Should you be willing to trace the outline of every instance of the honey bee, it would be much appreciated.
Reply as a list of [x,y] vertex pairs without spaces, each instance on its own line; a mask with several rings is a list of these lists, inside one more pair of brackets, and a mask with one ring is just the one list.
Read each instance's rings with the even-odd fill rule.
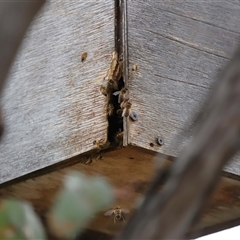
[[107,90],[107,88],[103,85],[101,85],[100,88],[100,92],[105,96],[107,96],[108,95]]
[[125,105],[125,109],[124,107],[122,114],[122,117],[128,117],[131,113],[131,108],[132,104],[129,102],[128,101]]
[[123,136],[124,132],[120,130],[115,136],[114,139],[115,142],[119,147],[123,147]]
[[118,103],[121,104],[122,103],[124,99],[128,99],[128,89],[126,88],[122,88],[119,93],[118,99]]
[[81,62],[84,62],[86,60],[87,56],[87,52],[83,52],[81,55]]
[[110,146],[110,142],[108,141],[104,142],[104,140],[102,139],[98,140],[94,140],[93,142],[93,146],[94,144],[98,150],[99,151],[106,149]]
[[136,75],[139,68],[137,64],[133,64],[132,70]]
[[113,90],[113,80],[109,81],[105,81],[100,87],[100,92],[105,96],[106,96],[110,95]]
[[[100,91],[104,96],[108,96],[112,94],[113,90],[118,90],[118,86],[117,82],[113,81],[115,80],[110,79],[109,81],[106,81],[100,86]],[[103,79],[105,80],[105,78]]]
[[118,90],[118,83],[115,81],[111,79],[109,81],[112,86],[113,90]]
[[123,109],[119,109],[115,112],[120,115],[121,114],[122,116]]
[[113,51],[112,56],[112,58],[109,70],[108,71],[107,78],[108,80],[111,79],[117,82],[122,76],[123,68],[123,64],[122,59],[119,59],[118,57],[118,53],[117,51]]
[[107,108],[108,116],[112,116],[114,112],[114,108],[113,104],[110,103]]
[[114,216],[114,224],[117,221],[121,221],[125,222],[124,214],[128,214],[129,212],[129,210],[127,209],[123,209],[119,206],[116,206],[116,207],[112,209],[107,211],[104,215],[107,216],[109,216],[113,214]]
[[123,99],[122,104],[121,102],[120,106],[123,110],[124,107],[125,109],[126,103],[130,101],[130,99],[126,98],[128,99]]

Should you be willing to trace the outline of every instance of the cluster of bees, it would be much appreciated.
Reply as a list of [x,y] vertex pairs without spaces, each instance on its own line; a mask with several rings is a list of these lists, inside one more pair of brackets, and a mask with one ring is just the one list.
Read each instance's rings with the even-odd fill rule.
[[[127,88],[123,88],[119,91],[114,92],[115,96],[118,95],[118,103],[120,107],[120,108],[116,110],[116,113],[120,115],[122,116],[120,117],[129,117],[131,113],[131,107],[132,105],[129,98],[129,92]],[[107,110],[108,116],[112,116],[114,113],[114,106],[111,102],[110,104],[109,102]]]
[[[96,147],[98,153],[101,153],[102,150],[106,149],[110,146],[110,142],[115,142],[116,146],[123,147],[123,118],[127,118],[130,116],[132,120],[136,120],[137,118],[135,113],[130,109],[132,105],[129,98],[129,90],[124,86],[123,75],[123,61],[122,56],[119,57],[117,51],[113,51],[110,66],[108,71],[106,75],[103,79],[103,83],[100,87],[100,91],[107,99],[107,115],[109,124],[108,133],[108,141],[101,140],[95,140],[93,143]],[[134,64],[132,71],[137,72],[138,66]]]
[[109,116],[113,115],[114,111],[114,106],[111,100],[112,100],[112,96],[118,96],[118,103],[122,110],[122,111],[117,110],[118,115],[119,114],[121,113],[122,117],[128,117],[130,114],[131,104],[129,100],[129,93],[128,89],[121,86],[119,86],[119,82],[122,77],[123,73],[123,64],[122,57],[118,58],[118,54],[115,50],[112,55],[112,59],[110,67],[108,73],[106,77],[104,77],[104,82],[100,87],[100,91],[104,96],[108,97],[109,103],[107,110]]
[[[103,78],[103,83],[100,87],[100,91],[103,95],[107,97],[107,103],[108,101],[107,110],[107,116],[110,124],[113,122],[112,124],[116,126],[116,128],[113,127],[114,141],[118,146],[122,147],[123,143],[123,117],[128,117],[131,113],[131,103],[129,97],[129,93],[128,89],[124,87],[123,76],[123,63],[122,56],[119,57],[117,51],[112,52],[112,58],[109,69],[107,75]],[[109,131],[113,130],[110,127]]]

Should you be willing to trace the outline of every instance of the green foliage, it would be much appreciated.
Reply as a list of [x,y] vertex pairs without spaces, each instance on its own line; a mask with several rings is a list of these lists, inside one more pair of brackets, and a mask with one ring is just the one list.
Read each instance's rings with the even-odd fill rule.
[[99,211],[107,207],[113,203],[114,199],[113,190],[111,186],[104,178],[100,177],[88,177],[83,174],[77,172],[73,172],[66,176],[64,183],[64,188],[60,192],[57,197],[55,202],[50,212],[50,226],[58,236],[70,238],[76,234],[79,230],[83,229],[91,218]]
[[46,239],[46,235],[41,223],[38,217],[37,217],[30,204],[23,202],[15,200],[2,200],[0,203],[0,239],[42,239],[42,240]]
[[[58,194],[55,202],[48,215],[48,222],[53,233],[60,238],[73,238],[80,230],[84,228],[94,215],[101,210],[113,204],[114,198],[113,189],[109,183],[102,177],[88,177],[83,174],[76,172],[72,172],[65,177],[63,189]],[[0,203],[0,239],[4,239],[9,240],[18,239],[39,239],[43,240],[46,239],[46,234],[39,219],[36,215],[31,205],[25,202],[14,200],[2,200]]]

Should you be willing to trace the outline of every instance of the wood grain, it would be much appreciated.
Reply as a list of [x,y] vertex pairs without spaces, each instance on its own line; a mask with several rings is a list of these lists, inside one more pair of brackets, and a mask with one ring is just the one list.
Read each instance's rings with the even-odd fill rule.
[[[199,2],[179,1],[139,1],[128,1],[128,41],[129,63],[129,77],[128,84],[132,101],[132,108],[138,115],[138,122],[130,122],[128,139],[130,144],[174,156],[178,156],[182,149],[188,145],[195,131],[195,127],[201,119],[193,119],[201,110],[202,105],[211,98],[211,93],[217,78],[223,68],[232,56],[238,44],[240,31],[239,27],[240,19],[238,12],[240,3],[233,0],[225,3],[203,1]],[[240,174],[239,156],[224,169],[229,172]],[[158,136],[163,137],[164,145],[160,146],[155,143]],[[137,64],[139,68],[137,73],[131,71],[133,64]]]
[[[111,60],[111,55],[114,48],[114,0],[96,2],[75,1],[71,2],[57,1],[48,1],[32,25],[25,38],[19,53],[12,69],[2,98],[3,114],[6,130],[0,145],[0,183],[13,179],[71,157],[93,149],[93,140],[107,137],[106,98],[99,93],[99,88],[103,78],[106,74]],[[87,59],[81,63],[81,56],[82,52],[87,52]]]
[[[90,165],[83,165],[79,163],[75,163],[74,165],[57,170],[48,173],[40,174],[34,177],[5,187],[1,186],[0,193],[1,198],[13,197],[18,199],[30,201],[36,210],[41,216],[45,215],[51,205],[58,190],[61,186],[64,176],[70,171],[76,170],[83,172],[88,175],[101,175],[106,177],[115,187],[119,189],[127,187],[133,191],[129,198],[125,199],[117,199],[116,203],[124,208],[128,208],[132,212],[126,216],[127,221],[135,211],[137,199],[145,193],[155,172],[156,164],[161,169],[171,165],[171,161],[167,160],[161,155],[157,155],[153,152],[138,148],[132,147],[119,149],[105,153],[102,160],[96,160]],[[240,194],[240,186],[239,179],[228,178],[223,176],[219,185],[210,201],[204,211],[201,219],[189,232],[189,236],[196,237],[229,227],[233,227],[239,224],[240,204],[239,198]],[[99,213],[86,228],[116,236],[125,225],[119,222],[114,225],[112,217],[104,217],[103,212]]]

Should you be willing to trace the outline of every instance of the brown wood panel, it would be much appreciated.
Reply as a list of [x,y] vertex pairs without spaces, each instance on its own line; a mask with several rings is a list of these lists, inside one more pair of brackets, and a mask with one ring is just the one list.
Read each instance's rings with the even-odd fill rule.
[[[201,109],[204,102],[211,98],[211,92],[218,75],[232,56],[239,42],[239,28],[240,18],[237,10],[240,6],[239,2],[233,1],[221,2],[198,1],[193,3],[188,1],[129,1],[127,5],[129,73],[128,85],[133,110],[138,116],[138,122],[129,122],[128,143],[134,145],[173,156],[178,156],[179,152],[188,144],[194,133],[194,126],[200,119],[194,119]],[[233,162],[224,169],[235,174],[240,174],[239,156]],[[164,145],[160,146],[155,143],[158,136],[162,137]],[[138,71],[131,71],[134,64],[138,64]],[[224,27],[222,19],[227,22]]]
[[[2,183],[93,149],[93,141],[97,139],[107,139],[106,99],[99,91],[99,87],[110,65],[112,54],[115,47],[114,31],[115,13],[114,1],[108,0],[95,2],[91,1],[47,1],[28,31],[9,76],[2,99],[3,115],[6,130],[0,145],[0,183]],[[85,62],[80,61],[82,52],[88,52]]]
[[[128,220],[135,210],[137,199],[143,195],[147,188],[154,174],[157,165],[161,168],[171,165],[171,161],[167,160],[161,155],[157,156],[154,152],[147,151],[139,148],[131,147],[110,151],[104,154],[102,160],[96,160],[90,165],[84,165],[75,162],[82,160],[81,156],[69,160],[68,164],[74,163],[73,165],[56,170],[52,169],[51,172],[42,174],[40,171],[29,179],[21,180],[17,183],[1,185],[0,193],[0,197],[13,197],[19,199],[23,199],[32,202],[37,212],[44,216],[52,202],[57,191],[60,187],[65,174],[70,171],[75,170],[83,172],[89,175],[103,175],[117,188],[130,188],[133,192],[128,199],[117,199],[116,203],[124,208],[130,209],[130,214],[125,216]],[[240,183],[238,178],[234,179],[232,175],[223,176],[219,185],[212,198],[204,210],[202,218],[189,232],[190,236],[196,237],[239,224],[240,206]],[[114,235],[118,234],[124,226],[124,223],[118,223],[114,224],[112,217],[104,217],[103,212],[99,213],[88,226],[88,229]]]

